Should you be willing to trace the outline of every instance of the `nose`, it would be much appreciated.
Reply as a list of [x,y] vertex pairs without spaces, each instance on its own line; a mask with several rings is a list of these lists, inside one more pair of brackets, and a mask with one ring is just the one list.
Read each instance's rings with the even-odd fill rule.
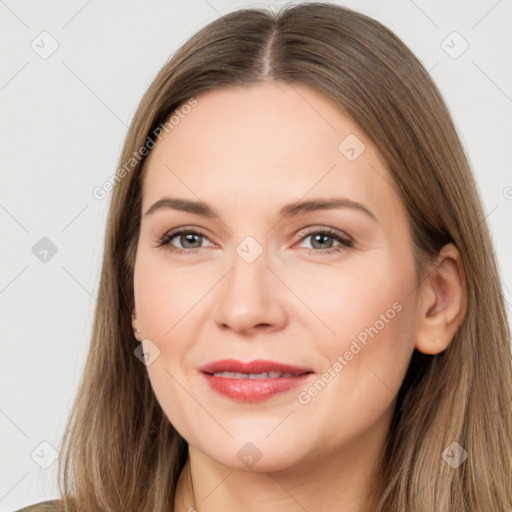
[[277,331],[284,328],[288,320],[288,313],[285,306],[286,294],[285,285],[276,277],[274,269],[270,270],[267,265],[267,260],[265,250],[255,261],[249,263],[235,253],[233,259],[233,265],[228,274],[219,285],[219,295],[215,296],[218,301],[214,313],[214,321],[223,330],[230,329],[236,333],[248,335],[252,333]]

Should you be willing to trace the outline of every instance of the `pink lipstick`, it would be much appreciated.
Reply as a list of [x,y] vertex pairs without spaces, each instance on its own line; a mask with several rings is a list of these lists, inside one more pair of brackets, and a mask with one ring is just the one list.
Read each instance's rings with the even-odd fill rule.
[[252,403],[266,400],[277,394],[294,388],[304,383],[313,372],[308,368],[300,367],[264,360],[257,360],[246,363],[230,359],[225,359],[206,364],[199,369],[213,390],[232,399],[242,402]]

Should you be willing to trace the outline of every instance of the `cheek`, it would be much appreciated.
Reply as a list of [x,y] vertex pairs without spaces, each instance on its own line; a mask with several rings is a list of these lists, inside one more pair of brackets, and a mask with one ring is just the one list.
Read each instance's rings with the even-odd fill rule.
[[195,306],[211,285],[202,281],[176,268],[170,268],[151,258],[151,255],[141,254],[136,263],[134,278],[134,287],[136,311],[144,338],[151,341],[144,341],[144,351],[147,347],[158,352],[158,356],[147,367],[148,376],[157,399],[169,420],[180,433],[192,432],[194,419],[201,415],[198,404],[192,400],[186,390],[191,388],[190,374],[185,371],[188,352],[193,341],[190,335],[194,329],[188,324]]
[[134,283],[135,303],[138,317],[144,336],[153,339],[158,344],[173,337],[174,332],[186,318],[188,314],[212,285],[207,278],[203,279],[189,269],[168,266],[162,263],[162,258],[157,260],[149,255],[142,254],[138,260],[135,268]]
[[320,354],[324,364],[318,379],[298,397],[299,403],[304,404],[304,411],[315,411],[316,423],[324,425],[328,445],[333,449],[341,439],[349,438],[367,429],[385,415],[391,413],[393,403],[403,381],[413,349],[414,305],[411,293],[410,268],[403,268],[401,273],[389,272],[391,266],[375,267],[372,272],[346,274],[335,283],[317,288],[315,293],[325,292],[323,303],[316,297],[318,315],[335,333],[330,333],[321,325],[313,330],[324,335],[314,337],[310,349],[312,353]]
[[[384,378],[392,389],[399,387],[413,350],[415,314],[413,287],[415,282],[415,265],[410,248],[396,244],[397,250],[379,250],[368,256],[363,263],[354,264],[316,280],[316,285],[301,289],[300,293],[308,298],[308,304],[322,323],[317,321],[315,331],[323,336],[316,336],[314,350],[321,350],[326,367],[335,363],[341,355],[345,379],[363,384],[367,380],[377,379],[371,370]],[[302,286],[297,278],[296,288]],[[308,327],[312,328],[314,324],[310,322]]]

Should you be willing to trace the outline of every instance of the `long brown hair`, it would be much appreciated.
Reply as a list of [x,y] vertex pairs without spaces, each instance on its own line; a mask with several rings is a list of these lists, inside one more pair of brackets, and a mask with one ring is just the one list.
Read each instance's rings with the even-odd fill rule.
[[[187,444],[166,418],[153,392],[144,364],[133,353],[138,345],[131,327],[134,264],[141,216],[141,189],[145,158],[139,152],[177,110],[204,91],[231,86],[250,86],[267,79],[309,86],[335,102],[375,144],[386,160],[408,214],[419,278],[444,244],[451,242],[459,249],[467,280],[467,313],[448,349],[432,357],[415,351],[397,399],[392,424],[380,470],[382,481],[373,510],[412,512],[512,511],[512,378],[510,336],[496,261],[485,217],[468,161],[447,108],[428,72],[399,38],[376,20],[335,4],[301,3],[287,6],[274,13],[268,9],[243,9],[221,16],[188,40],[160,71],[143,98],[129,128],[120,159],[119,172],[114,183],[106,233],[102,270],[91,342],[83,377],[68,422],[59,461],[60,487],[66,511],[172,511],[178,478],[187,458]],[[468,459],[455,469],[443,460],[442,454],[454,441],[467,451]]]

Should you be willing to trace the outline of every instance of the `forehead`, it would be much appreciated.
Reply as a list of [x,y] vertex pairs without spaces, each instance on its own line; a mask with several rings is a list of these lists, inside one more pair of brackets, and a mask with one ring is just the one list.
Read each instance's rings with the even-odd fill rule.
[[248,87],[233,87],[209,91],[196,97],[197,105],[181,114],[179,120],[168,133],[164,132],[147,159],[143,193],[143,210],[165,195],[169,195],[202,200],[210,204],[232,206],[242,204],[246,207],[278,209],[282,204],[308,196],[346,196],[355,201],[373,204],[373,209],[385,211],[391,217],[403,214],[386,163],[371,141],[331,100],[306,86],[269,83],[264,83]]

